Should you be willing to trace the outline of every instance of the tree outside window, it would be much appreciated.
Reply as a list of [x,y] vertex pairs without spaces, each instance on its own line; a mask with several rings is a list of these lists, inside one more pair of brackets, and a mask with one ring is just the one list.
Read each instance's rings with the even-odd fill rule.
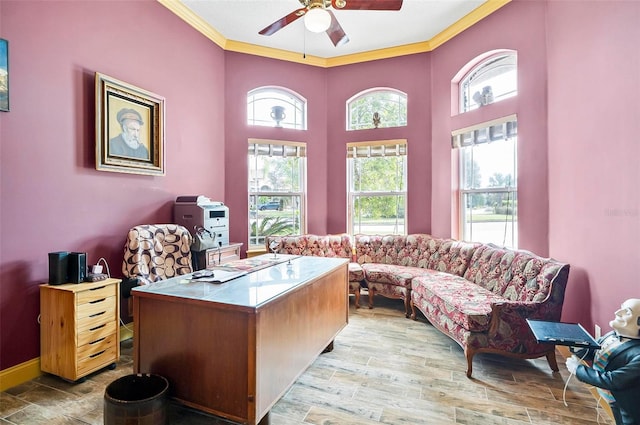
[[407,180],[406,159],[406,140],[395,140],[394,141],[351,143],[347,145],[349,189],[348,221],[351,234],[406,234],[406,184]]
[[250,139],[248,160],[249,176],[249,248],[264,248],[265,236],[300,234],[306,231],[306,216],[305,212],[306,196],[306,144],[295,142],[283,142],[279,143]]
[[367,90],[359,93],[347,101],[347,109],[348,113],[347,124],[347,130],[356,130],[378,128],[407,126],[407,95],[400,91],[394,89],[384,88],[376,88]]

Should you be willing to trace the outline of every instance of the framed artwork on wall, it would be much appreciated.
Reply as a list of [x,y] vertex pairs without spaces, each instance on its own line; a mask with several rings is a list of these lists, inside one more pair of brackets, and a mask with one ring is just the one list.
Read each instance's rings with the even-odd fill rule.
[[164,130],[165,98],[103,74],[96,72],[96,170],[160,176],[165,175]]
[[8,41],[4,39],[0,39],[0,111],[9,111],[9,78],[8,55]]

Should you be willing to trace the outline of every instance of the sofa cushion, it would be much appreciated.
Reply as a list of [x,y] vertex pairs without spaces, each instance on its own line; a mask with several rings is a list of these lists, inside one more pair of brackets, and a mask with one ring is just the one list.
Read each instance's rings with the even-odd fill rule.
[[372,283],[379,283],[405,287],[406,288],[411,288],[411,280],[417,276],[422,275],[425,271],[425,269],[417,267],[397,266],[399,265],[372,263],[362,264],[366,281]]
[[360,282],[364,280],[365,279],[365,275],[361,265],[357,263],[352,262],[348,264],[349,282]]
[[528,301],[541,302],[545,300],[549,294],[553,280],[565,265],[554,260],[540,257],[527,251],[516,251],[487,244],[477,248],[464,275],[466,279],[511,301]]
[[431,251],[425,267],[429,269],[445,272],[459,276],[463,276],[468,267],[474,251],[483,244],[466,242],[449,239],[444,239],[436,243],[431,243],[429,247]]
[[352,258],[352,247],[351,238],[349,234],[321,235],[306,234],[301,235],[274,237],[268,237],[266,243],[268,248],[269,241],[275,238],[279,243],[278,252],[287,254],[313,256],[328,257]]
[[426,267],[426,262],[422,265],[418,264],[423,258],[423,253],[427,251],[427,246],[432,237],[426,234],[413,234],[408,236],[402,235],[355,235],[354,241],[356,260],[359,264],[368,263],[375,263],[392,264],[416,267]]
[[477,332],[487,331],[490,323],[491,303],[504,301],[504,298],[493,292],[468,281],[461,277],[446,273],[430,270],[423,270],[423,274],[412,280],[412,291],[429,302],[437,311],[455,323],[470,331]]

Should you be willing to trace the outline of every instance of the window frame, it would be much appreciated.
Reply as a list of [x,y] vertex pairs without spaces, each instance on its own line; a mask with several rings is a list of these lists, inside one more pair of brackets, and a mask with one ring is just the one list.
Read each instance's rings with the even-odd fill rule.
[[[395,139],[393,140],[388,140],[364,142],[355,142],[346,144],[347,152],[347,226],[349,234],[376,234],[381,232],[362,232],[361,218],[359,222],[359,231],[356,231],[355,208],[357,198],[362,197],[402,197],[402,217],[400,217],[399,211],[396,210],[395,224],[396,232],[385,232],[389,234],[407,235],[408,222],[407,213],[408,191],[408,145],[406,139]],[[358,158],[367,158],[370,157],[402,157],[402,190],[355,190],[354,185],[354,161]],[[397,231],[398,226],[402,226],[402,232]],[[368,155],[364,153],[366,150],[370,151]],[[392,154],[395,147],[396,155]],[[379,152],[371,154],[372,150]],[[389,148],[389,152],[385,152]],[[397,223],[400,219],[401,223]]]
[[[285,205],[281,203],[283,198],[289,198],[293,201],[289,205],[298,204],[296,208],[291,208],[292,216],[288,217],[278,214],[282,217],[293,220],[294,229],[298,229],[300,233],[306,233],[307,229],[307,162],[306,157],[307,143],[299,142],[275,140],[269,140],[250,138],[248,142],[248,154],[247,158],[248,164],[247,180],[248,184],[248,224],[248,250],[264,248],[264,242],[260,243],[260,239],[272,235],[284,236],[284,234],[269,233],[252,235],[253,220],[255,220],[257,231],[261,218],[276,217],[270,209],[263,211],[259,209],[260,199],[268,199],[279,198],[283,209]],[[290,157],[299,157],[297,190],[280,190],[276,188],[270,188],[264,191],[262,187],[258,187],[257,182],[252,182],[252,157],[255,157],[256,145],[261,146],[262,153],[256,156],[292,158]],[[295,228],[296,210],[299,218],[299,223]],[[266,154],[265,147],[269,147]],[[277,218],[273,221],[278,222]],[[254,154],[252,154],[252,145]]]
[[[408,117],[408,97],[406,93],[396,89],[388,87],[377,87],[361,91],[350,98],[346,102],[346,131],[354,131],[378,128],[384,128],[403,127],[407,126]],[[355,103],[366,98],[382,95],[387,94],[398,97],[398,101],[393,103],[398,105],[398,117],[394,124],[390,125],[386,125],[385,120],[381,118],[377,127],[374,123],[374,113],[378,113],[381,111],[375,111],[371,110],[367,111],[371,114],[371,123],[368,125],[361,123],[356,126],[352,125],[351,119],[355,107]],[[404,107],[404,115],[401,114]]]
[[[492,243],[516,249],[518,245],[518,226],[517,201],[518,197],[517,156],[518,147],[517,130],[517,115],[512,115],[498,119],[486,122],[452,132],[452,148],[457,149],[458,161],[458,192],[456,201],[458,205],[458,231],[459,239],[474,242]],[[509,185],[499,186],[466,187],[467,176],[465,170],[466,151],[471,151],[468,160],[474,167],[474,149],[505,141],[513,141],[512,162],[513,160],[512,180]],[[475,195],[506,195],[507,201],[505,217],[511,219],[501,222],[510,225],[510,231],[504,230],[502,242],[474,238],[473,224],[479,222],[469,221],[467,216],[468,208],[466,198]],[[506,238],[509,232],[511,236],[509,242]],[[512,213],[507,213],[510,207]]]
[[[475,62],[471,69],[462,76],[457,84],[458,94],[458,113],[463,113],[472,111],[486,105],[494,103],[513,97],[517,96],[518,92],[518,66],[517,68],[518,58],[517,51],[509,50],[499,50],[488,55],[484,55],[471,62]],[[502,67],[512,67],[515,74],[515,87],[508,87],[512,91],[493,93],[493,89],[487,93],[478,91],[471,95],[471,87],[475,81],[484,79],[489,74],[506,74],[510,72],[498,72]]]
[[[274,86],[264,86],[251,89],[246,95],[247,107],[246,111],[247,115],[246,120],[247,125],[252,126],[280,127],[297,130],[307,130],[307,100],[302,96],[294,91],[284,87]],[[291,114],[287,115],[285,110],[285,118],[278,122],[272,113],[273,113],[273,108],[279,106],[286,108],[291,106],[295,112],[292,119]],[[267,107],[272,109],[268,120],[267,118],[261,119],[256,117],[256,102],[263,102],[267,104]]]

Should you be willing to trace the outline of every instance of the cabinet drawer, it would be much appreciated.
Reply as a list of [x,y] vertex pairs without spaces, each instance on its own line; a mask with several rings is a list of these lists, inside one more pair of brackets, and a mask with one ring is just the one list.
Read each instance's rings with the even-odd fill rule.
[[92,344],[88,344],[78,348],[77,359],[78,359],[77,368],[78,377],[105,366],[117,360],[116,336],[115,334]]
[[103,308],[97,310],[92,314],[77,319],[77,333],[80,334],[90,329],[105,323],[112,321],[118,323],[118,318],[116,315],[116,306],[114,301],[105,305],[102,305]]
[[79,321],[87,317],[93,316],[99,313],[109,310],[114,309],[116,300],[114,296],[109,297],[102,297],[86,303],[78,305],[76,308],[76,316]]
[[230,261],[238,260],[240,257],[240,248],[238,247],[236,248],[222,248],[219,253],[217,249],[207,251],[207,255],[206,264],[208,266],[223,264]]
[[109,297],[115,297],[117,294],[117,286],[113,284],[108,284],[103,286],[80,292],[77,293],[76,301],[78,305],[104,298]]
[[110,335],[115,333],[117,326],[117,322],[113,320],[108,321],[89,328],[78,333],[77,344],[78,347],[97,341]]

